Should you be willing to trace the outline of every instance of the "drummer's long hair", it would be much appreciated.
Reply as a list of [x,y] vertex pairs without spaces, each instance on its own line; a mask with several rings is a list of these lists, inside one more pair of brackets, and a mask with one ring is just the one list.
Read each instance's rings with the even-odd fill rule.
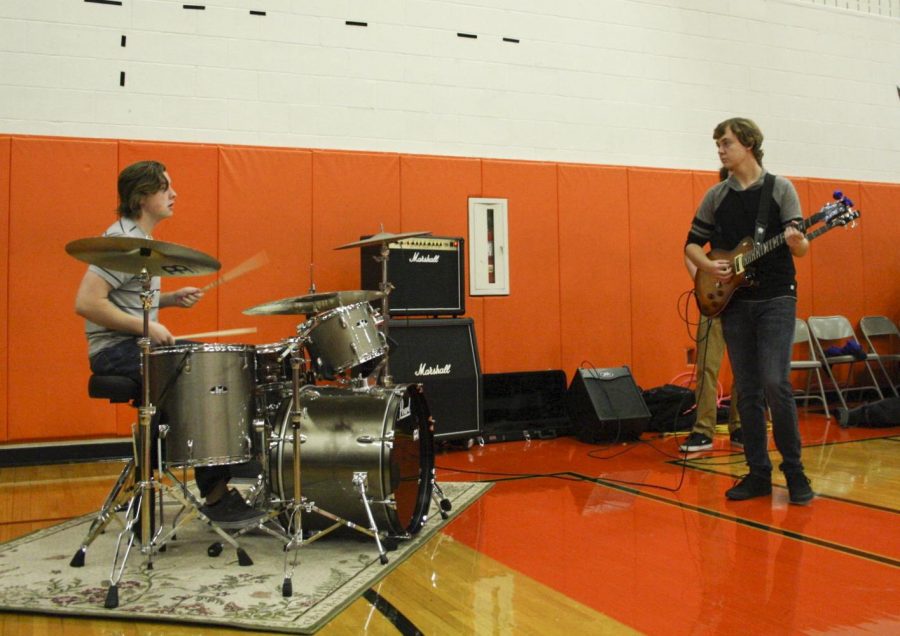
[[117,210],[119,216],[130,219],[135,219],[140,216],[141,208],[141,202],[144,196],[151,195],[168,188],[169,182],[165,175],[166,169],[165,165],[157,161],[142,161],[130,165],[121,171],[118,178],[118,187],[119,203]]

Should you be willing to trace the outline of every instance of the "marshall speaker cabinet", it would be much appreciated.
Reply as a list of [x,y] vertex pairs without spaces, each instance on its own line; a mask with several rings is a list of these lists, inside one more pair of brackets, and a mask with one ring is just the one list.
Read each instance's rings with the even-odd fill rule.
[[[388,280],[395,286],[390,295],[390,315],[395,316],[456,316],[465,314],[464,270],[464,243],[461,237],[446,237],[423,236],[402,239],[388,243]],[[376,258],[380,256],[381,245],[364,246],[360,251],[361,289],[379,290],[382,277],[382,265]]]
[[435,422],[435,435],[437,439],[472,438],[480,436],[482,428],[482,379],[473,320],[469,318],[389,320],[390,354],[390,371],[395,383],[419,383],[423,385],[426,399]]

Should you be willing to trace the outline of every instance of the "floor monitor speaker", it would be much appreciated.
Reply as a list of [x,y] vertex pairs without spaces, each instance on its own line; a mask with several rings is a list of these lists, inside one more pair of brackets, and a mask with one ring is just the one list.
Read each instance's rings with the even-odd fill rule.
[[435,422],[435,439],[474,438],[482,433],[482,379],[473,319],[469,318],[389,320],[390,352],[390,371],[395,383],[422,383],[425,397]]
[[567,392],[567,410],[580,440],[591,443],[602,442],[636,440],[645,430],[650,417],[650,413],[628,367],[624,366],[611,368],[577,369]]

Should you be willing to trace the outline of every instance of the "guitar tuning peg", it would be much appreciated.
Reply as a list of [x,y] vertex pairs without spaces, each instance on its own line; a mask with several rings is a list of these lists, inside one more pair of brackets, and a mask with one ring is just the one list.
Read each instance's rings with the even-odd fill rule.
[[839,201],[843,198],[843,192],[839,190],[835,190],[832,195],[834,200]]

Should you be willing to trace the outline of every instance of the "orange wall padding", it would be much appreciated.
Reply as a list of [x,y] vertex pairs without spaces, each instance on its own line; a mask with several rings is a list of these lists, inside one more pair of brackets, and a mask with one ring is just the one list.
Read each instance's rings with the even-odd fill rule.
[[864,268],[862,280],[856,282],[861,285],[864,301],[863,311],[865,315],[887,314],[897,321],[900,316],[900,286],[897,281],[900,270],[900,248],[897,241],[900,222],[900,187],[896,184],[884,184],[862,183],[857,201],[863,213],[857,232],[861,234]]
[[245,316],[242,312],[249,307],[274,300],[306,294],[309,286],[309,273],[312,260],[312,153],[307,151],[247,148],[223,148],[220,153],[219,180],[219,220],[218,229],[219,257],[223,265],[222,274],[227,277],[229,271],[252,259],[259,258],[264,264],[217,287],[219,298],[218,329],[257,328],[257,333],[240,337],[240,341],[255,344],[274,343],[295,335],[298,316]]
[[[335,250],[339,246],[378,232],[428,231],[436,235],[467,237],[468,197],[507,197],[509,204],[510,295],[466,297],[466,315],[474,319],[484,373],[562,368],[570,378],[577,367],[630,366],[638,384],[646,388],[664,383],[688,369],[686,359],[695,327],[684,325],[684,315],[696,324],[697,308],[681,294],[691,288],[683,263],[683,244],[696,203],[717,177],[712,170],[705,172],[358,152],[11,136],[0,138],[0,243],[7,248],[0,259],[0,442],[11,443],[128,435],[135,411],[87,398],[88,367],[82,320],[73,313],[74,296],[86,265],[65,254],[64,245],[73,239],[99,235],[115,218],[117,171],[138,159],[155,158],[167,165],[178,195],[174,217],[158,227],[156,239],[183,244],[220,259],[223,276],[249,259],[264,257],[265,265],[212,288],[193,310],[165,309],[161,318],[175,335],[251,326],[257,332],[225,340],[252,344],[273,343],[295,335],[301,316],[246,316],[242,312],[253,305],[308,293],[313,278],[318,292],[359,289],[359,249]],[[885,314],[899,319],[900,286],[897,282],[900,185],[794,179],[806,215],[817,211],[840,187],[864,212],[856,230],[836,229],[815,241],[807,258],[798,259],[799,315],[843,313],[855,322],[863,314]],[[212,284],[216,274],[191,278],[165,278],[164,290]],[[731,378],[727,365],[721,381],[727,388]]]
[[[316,269],[315,279],[318,290],[359,289],[359,248],[338,250],[334,248],[359,240],[361,236],[379,233],[383,229],[392,232],[400,232],[400,157],[394,154],[384,154],[317,151],[313,153],[312,224],[312,254]],[[309,281],[305,273],[300,276],[300,281]],[[303,294],[306,290],[305,286],[297,291]]]
[[694,207],[692,173],[684,171],[645,170],[629,169],[629,190],[631,293],[634,368],[639,382],[648,387],[664,383],[686,367],[685,351],[693,342],[678,315],[678,295],[692,287],[683,261],[683,249]]
[[628,171],[624,168],[576,165],[561,165],[558,170],[559,180],[559,275],[561,366],[570,377],[578,367],[591,368],[617,366],[632,359],[630,255],[628,220]]
[[[468,212],[461,213],[460,202],[467,201],[469,197],[480,197],[482,192],[482,165],[480,160],[422,156],[403,156],[400,163],[401,187],[401,222],[399,232],[431,231],[434,236],[468,237]],[[480,360],[484,361],[484,302],[482,297],[468,296],[466,300],[465,315],[474,320]],[[465,276],[465,290],[469,290],[469,269],[467,259],[464,264]]]
[[68,241],[101,233],[114,219],[118,143],[109,141],[13,138],[11,150],[8,323],[9,342],[8,419],[8,440],[55,439],[92,435],[105,436],[116,434],[115,411],[105,404],[86,398],[88,374],[83,322],[74,313],[74,296],[86,266],[66,254],[63,248]]
[[557,210],[558,202],[557,169],[556,164],[485,160],[483,164],[483,187],[485,197],[506,197],[508,201],[510,292],[509,296],[490,296],[484,298],[484,340],[482,365],[486,371],[507,372],[518,370],[560,368],[560,349],[559,248]]
[[[8,303],[3,300],[10,298],[8,293],[9,249],[4,249],[0,254],[0,441],[8,439],[7,397],[8,385]],[[0,137],[0,245],[8,246],[9,242],[10,158],[10,151],[11,141],[9,137]]]

